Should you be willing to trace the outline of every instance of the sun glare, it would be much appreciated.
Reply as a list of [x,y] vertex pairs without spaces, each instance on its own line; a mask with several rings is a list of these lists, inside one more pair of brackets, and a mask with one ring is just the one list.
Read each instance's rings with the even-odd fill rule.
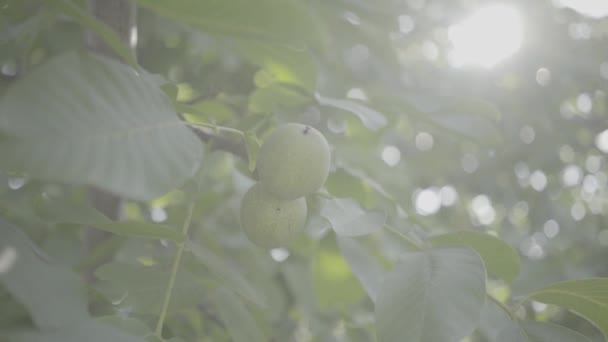
[[448,30],[448,37],[453,46],[449,56],[450,64],[455,67],[466,65],[477,65],[488,69],[493,67],[519,50],[523,37],[523,24],[519,13],[510,6],[497,4],[479,9],[460,23],[450,26]]
[[567,7],[572,9],[584,15],[594,18],[602,18],[608,16],[608,2],[600,0],[554,0],[553,2],[556,6],[561,7]]

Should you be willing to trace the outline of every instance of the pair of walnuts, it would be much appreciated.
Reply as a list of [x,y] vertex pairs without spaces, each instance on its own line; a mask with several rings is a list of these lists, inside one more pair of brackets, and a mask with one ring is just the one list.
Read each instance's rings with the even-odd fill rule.
[[242,227],[250,241],[263,248],[273,248],[287,245],[299,230],[303,229],[307,216],[307,206],[305,196],[312,194],[321,188],[327,179],[330,165],[330,148],[325,138],[316,128],[294,122],[277,127],[274,131],[263,143],[260,149],[257,162],[257,170],[259,178],[259,182],[249,189],[242,199],[240,218]]

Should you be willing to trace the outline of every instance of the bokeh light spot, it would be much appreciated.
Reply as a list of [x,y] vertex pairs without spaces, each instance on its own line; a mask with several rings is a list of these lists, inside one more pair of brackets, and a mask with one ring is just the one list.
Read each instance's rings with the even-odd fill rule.
[[382,151],[382,158],[385,163],[390,166],[395,166],[399,163],[401,158],[401,154],[400,150],[396,147],[392,145],[390,145],[385,147]]
[[420,132],[416,134],[415,141],[416,148],[421,151],[427,151],[433,148],[434,144],[434,139],[432,135],[426,132]]
[[416,194],[415,204],[417,213],[421,215],[426,216],[434,214],[440,209],[441,205],[441,199],[436,191],[432,189],[424,189]]
[[543,231],[546,237],[548,238],[552,238],[556,237],[559,233],[560,229],[559,225],[555,220],[551,219],[545,222],[543,226]]

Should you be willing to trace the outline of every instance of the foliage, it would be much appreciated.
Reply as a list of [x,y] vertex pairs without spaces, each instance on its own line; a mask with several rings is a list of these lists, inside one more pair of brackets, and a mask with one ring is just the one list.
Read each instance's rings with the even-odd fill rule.
[[[601,45],[607,33],[606,19],[593,19],[553,5],[553,1],[514,1],[527,16],[531,32],[519,53],[490,70],[451,67],[448,58],[447,28],[476,6],[472,1],[446,1],[138,0],[138,41],[136,53],[129,51],[112,29],[88,14],[83,0],[7,0],[0,4],[0,341],[358,341],[402,342],[605,341],[608,336],[608,230],[605,225],[608,176],[605,87],[608,67]],[[238,221],[241,198],[257,180],[256,163],[261,144],[278,125],[295,121],[317,128],[328,140],[332,154],[329,178],[321,190],[306,197],[308,212],[306,227],[291,244],[268,251],[249,242]],[[85,30],[94,30],[123,61],[89,53],[82,38]],[[90,200],[97,191],[110,193],[120,200],[120,218],[116,220]],[[107,232],[106,239],[90,244],[91,233]],[[584,40],[573,33],[590,32]]]

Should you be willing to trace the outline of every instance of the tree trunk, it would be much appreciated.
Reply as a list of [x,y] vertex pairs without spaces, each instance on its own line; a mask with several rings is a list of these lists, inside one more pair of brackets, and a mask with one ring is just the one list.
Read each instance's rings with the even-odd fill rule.
[[[95,17],[117,32],[121,40],[134,51],[137,39],[136,18],[136,8],[132,0],[89,0],[89,14]],[[91,204],[101,212],[113,220],[120,219],[121,199],[114,195],[98,189],[89,188],[89,199]],[[91,227],[86,229],[84,246],[87,254],[93,253],[97,247],[110,238],[110,234],[99,230],[95,228]],[[93,32],[87,32],[85,39],[86,45],[88,49],[97,53],[113,58],[120,59],[107,44]],[[85,278],[89,283],[95,280],[94,273],[95,269],[101,265],[111,260],[112,256],[108,255],[92,264],[85,272]]]

